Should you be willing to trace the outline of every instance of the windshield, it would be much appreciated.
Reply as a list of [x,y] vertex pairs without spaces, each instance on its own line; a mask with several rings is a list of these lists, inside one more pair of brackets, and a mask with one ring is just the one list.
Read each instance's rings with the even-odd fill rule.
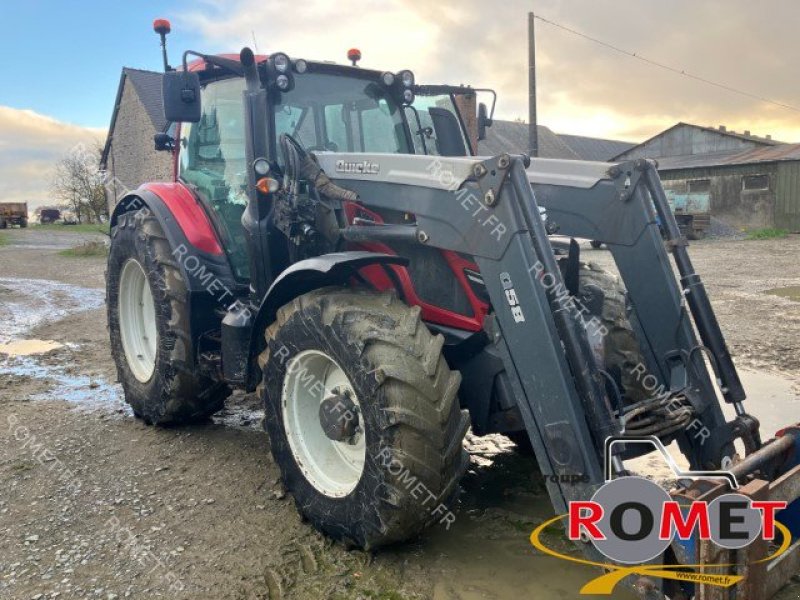
[[316,73],[308,73],[295,78],[295,89],[281,95],[274,107],[276,137],[284,133],[291,135],[306,149],[312,151],[355,152],[413,153],[414,149],[410,146],[404,117],[401,108],[385,89],[376,82],[354,77]]

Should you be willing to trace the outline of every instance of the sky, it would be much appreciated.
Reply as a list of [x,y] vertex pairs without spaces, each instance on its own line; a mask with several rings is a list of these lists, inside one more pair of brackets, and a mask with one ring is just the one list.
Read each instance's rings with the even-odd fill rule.
[[[155,17],[169,18],[173,29],[168,42],[173,64],[185,48],[206,52],[237,52],[244,45],[256,46],[263,53],[283,51],[297,57],[345,62],[346,49],[356,46],[363,52],[362,66],[385,70],[412,69],[420,83],[464,83],[498,90],[497,119],[527,118],[527,12],[531,10],[544,17],[637,54],[711,80],[800,108],[800,79],[795,75],[800,43],[796,30],[800,17],[800,4],[795,0],[667,0],[505,0],[337,0],[141,0],[122,2],[43,0],[5,1],[0,7],[0,201],[26,200],[38,204],[48,199],[53,164],[76,144],[105,139],[122,66],[160,70],[161,60],[158,38],[150,28]],[[781,141],[800,142],[800,110],[790,110],[713,87],[620,54],[541,22],[536,22],[539,122],[558,132],[639,142],[680,121],[772,136]]]

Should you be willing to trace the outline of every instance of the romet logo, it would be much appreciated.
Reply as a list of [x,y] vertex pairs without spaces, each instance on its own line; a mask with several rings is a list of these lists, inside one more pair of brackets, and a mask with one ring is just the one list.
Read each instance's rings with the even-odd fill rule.
[[337,160],[335,169],[337,173],[366,174],[378,174],[380,169],[379,163],[366,160],[358,162],[350,162],[343,160]]
[[[662,555],[675,538],[708,540],[725,549],[743,548],[760,537],[771,541],[776,539],[776,530],[781,532],[782,545],[775,553],[757,561],[762,562],[773,560],[788,549],[793,539],[789,530],[774,518],[777,512],[786,508],[786,502],[753,500],[739,493],[726,493],[709,502],[695,501],[690,504],[680,504],[656,483],[637,476],[625,476],[607,482],[596,491],[590,501],[570,501],[568,514],[556,517],[540,525],[531,535],[531,543],[538,549],[552,556],[578,563],[601,567],[610,571],[585,584],[580,594],[611,594],[616,584],[629,575],[636,574],[724,587],[730,587],[742,580],[744,576],[709,573],[707,569],[713,567],[727,567],[733,565],[682,565],[644,564]],[[565,555],[547,548],[541,540],[541,533],[549,526],[567,518],[566,526],[569,539],[588,541],[603,555],[617,564],[606,564]],[[691,571],[690,567],[699,568],[701,572]]]

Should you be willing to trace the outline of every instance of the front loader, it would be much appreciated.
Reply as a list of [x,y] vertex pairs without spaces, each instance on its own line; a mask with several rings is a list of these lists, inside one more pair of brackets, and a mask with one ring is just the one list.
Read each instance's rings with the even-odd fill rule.
[[[126,397],[136,415],[152,425],[181,424],[218,412],[232,388],[260,394],[272,453],[300,513],[322,532],[349,545],[369,549],[411,538],[433,522],[449,527],[453,520],[459,480],[469,463],[462,441],[470,425],[475,434],[504,433],[534,453],[556,513],[566,512],[569,501],[588,499],[606,479],[606,457],[614,475],[628,473],[625,462],[643,452],[640,446],[622,444],[607,458],[606,440],[621,436],[650,436],[665,444],[676,442],[693,472],[737,468],[740,482],[764,482],[764,492],[796,501],[800,436],[792,427],[765,444],[757,420],[744,412],[745,395],[700,278],[695,273],[653,165],[646,161],[615,164],[536,159],[516,155],[477,158],[454,97],[462,88],[417,85],[410,70],[393,73],[291,58],[282,53],[256,57],[247,47],[238,55],[212,56],[188,51],[179,70],[168,68],[163,80],[164,111],[174,128],[156,138],[157,147],[175,152],[176,181],[146,184],[120,200],[113,214],[107,297],[112,350]],[[577,237],[606,243],[618,266],[620,280],[582,262]],[[780,569],[793,572],[799,555],[796,543]],[[736,419],[725,420],[717,394],[735,407]],[[671,551],[691,565],[695,546]],[[557,253],[553,233],[574,239]],[[667,594],[695,592],[664,586]],[[782,515],[791,520],[797,501]],[[491,122],[481,108],[481,127]]]

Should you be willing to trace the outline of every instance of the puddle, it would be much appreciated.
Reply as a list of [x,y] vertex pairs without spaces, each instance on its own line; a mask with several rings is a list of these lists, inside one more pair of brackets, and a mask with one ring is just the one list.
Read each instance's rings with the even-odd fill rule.
[[0,354],[12,356],[27,356],[39,354],[44,354],[53,350],[64,347],[64,344],[51,340],[23,339],[25,340],[16,340],[8,342],[0,343]]
[[782,297],[796,302],[800,302],[800,286],[786,286],[788,287],[775,288],[765,291],[766,294],[771,295]]
[[129,406],[124,402],[122,388],[117,384],[111,384],[101,378],[94,378],[84,375],[72,375],[67,373],[63,367],[54,365],[44,365],[31,356],[18,356],[9,358],[0,363],[3,373],[15,377],[23,377],[46,381],[53,385],[52,389],[47,392],[30,396],[30,400],[62,400],[86,410],[101,410],[127,416],[134,416]]
[[[434,584],[433,600],[498,600],[517,597],[550,600],[579,597],[579,590],[586,582],[600,574],[599,570],[572,564],[539,554],[529,542],[530,533],[539,524],[553,516],[553,510],[533,459],[509,451],[510,443],[499,435],[467,441],[472,457],[471,469],[462,482],[461,506],[450,529],[434,525],[422,541],[427,555],[436,556],[433,572],[441,572]],[[575,552],[575,546],[557,533],[548,536],[547,544],[562,552]],[[635,597],[622,589],[607,598],[629,600]],[[486,453],[486,444],[504,449],[496,453]]]
[[4,313],[3,329],[0,333],[0,343],[4,343],[20,338],[28,331],[44,323],[58,321],[73,313],[100,308],[104,303],[104,291],[100,289],[85,288],[48,280],[32,279],[0,278],[0,300]]
[[[739,374],[748,397],[744,402],[745,410],[757,418],[761,424],[762,439],[766,440],[774,436],[777,431],[786,426],[800,421],[800,383],[785,376],[780,373],[739,369]],[[736,415],[732,405],[724,404],[723,411],[729,420]]]
[[4,312],[4,322],[0,337],[0,354],[7,355],[0,362],[0,369],[5,376],[30,378],[48,382],[52,387],[48,392],[31,396],[30,400],[63,400],[89,410],[99,409],[120,414],[132,415],[128,406],[124,403],[121,388],[100,378],[91,378],[85,375],[71,375],[60,365],[43,363],[35,357],[66,346],[62,343],[51,340],[24,339],[24,335],[34,328],[45,323],[58,321],[72,314],[101,307],[104,302],[104,290],[86,288],[49,280],[33,279],[0,278],[0,304]]

